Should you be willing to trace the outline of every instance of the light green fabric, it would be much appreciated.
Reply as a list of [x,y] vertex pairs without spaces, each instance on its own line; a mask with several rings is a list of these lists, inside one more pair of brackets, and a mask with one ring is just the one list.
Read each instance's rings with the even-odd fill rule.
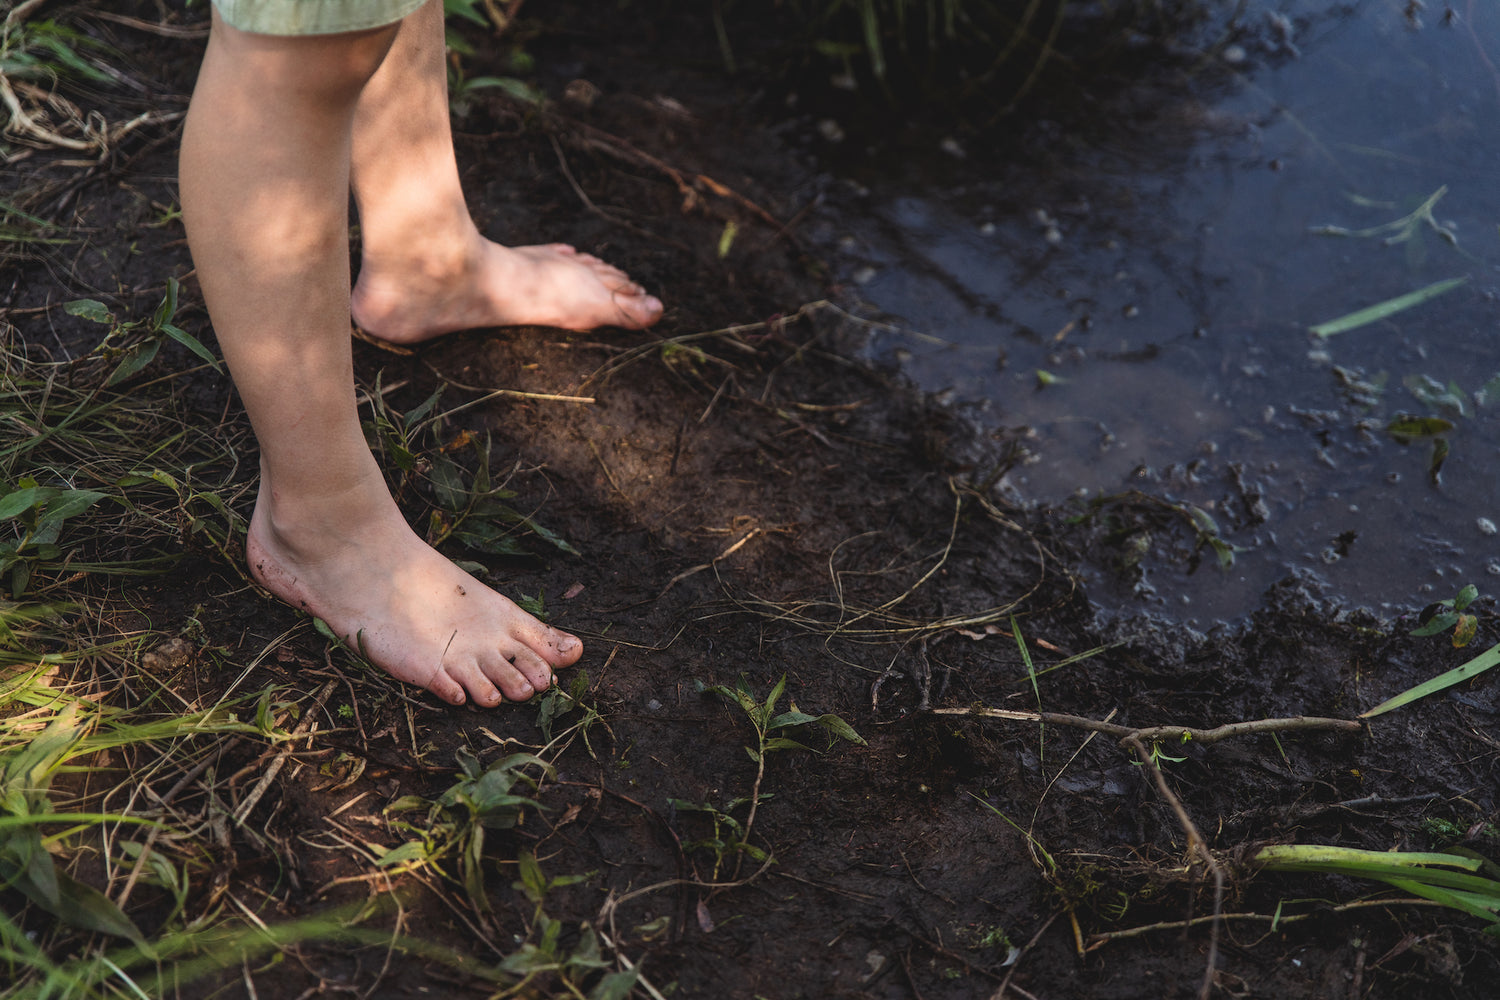
[[242,31],[275,35],[317,35],[356,31],[395,23],[422,6],[425,0],[213,0],[224,22]]

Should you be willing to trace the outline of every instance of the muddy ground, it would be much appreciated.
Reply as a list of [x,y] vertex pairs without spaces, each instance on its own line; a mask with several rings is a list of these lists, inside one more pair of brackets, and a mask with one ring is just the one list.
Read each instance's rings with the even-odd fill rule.
[[[829,281],[833,251],[805,237],[832,183],[790,146],[754,84],[718,73],[711,33],[620,18],[598,26],[539,2],[524,35],[536,82],[555,101],[542,112],[491,91],[475,93],[458,129],[466,184],[481,227],[507,242],[564,239],[621,264],[669,304],[652,332],[475,331],[405,357],[357,343],[357,375],[399,414],[445,383],[444,407],[515,389],[447,419],[441,438],[489,440],[491,468],[516,494],[509,502],[576,548],[576,556],[529,536],[529,557],[495,557],[450,545],[452,556],[481,563],[510,596],[542,596],[553,622],[586,637],[579,698],[598,721],[569,745],[519,828],[489,834],[483,875],[495,912],[483,915],[455,882],[400,875],[403,931],[495,964],[526,936],[533,905],[514,887],[519,853],[532,851],[548,876],[589,873],[543,900],[571,950],[587,921],[662,995],[725,998],[1191,997],[1200,994],[1212,932],[1213,890],[1179,820],[1130,750],[1106,733],[961,713],[975,707],[1058,713],[1131,727],[1198,726],[1299,715],[1345,719],[1462,659],[1445,641],[1320,602],[1289,580],[1244,627],[1200,634],[1166,620],[1104,618],[1069,571],[1082,548],[1110,545],[1109,531],[1007,504],[994,488],[1007,449],[855,357],[862,327],[821,299],[850,304]],[[1165,779],[1228,872],[1212,995],[1290,998],[1494,996],[1500,961],[1478,921],[1440,909],[1372,903],[1373,886],[1339,878],[1245,873],[1238,863],[1254,845],[1277,840],[1385,849],[1496,848],[1496,701],[1485,677],[1348,732],[1308,731],[1163,746]],[[403,795],[437,796],[456,781],[455,750],[466,746],[485,763],[543,742],[537,708],[455,709],[374,676],[243,580],[236,567],[189,538],[190,557],[171,575],[128,588],[128,601],[157,628],[187,635],[195,655],[166,663],[177,689],[207,703],[256,661],[248,687],[285,684],[319,727],[270,785],[245,826],[223,839],[189,912],[205,910],[224,888],[254,900],[268,924],[387,894],[362,845],[394,846],[406,838],[383,809]],[[138,316],[156,305],[167,277],[191,273],[179,223],[173,219],[176,122],[134,130],[90,169],[45,151],[10,167],[54,186],[45,208],[87,235],[87,243],[11,269],[0,306],[29,342],[59,353],[98,338],[59,304],[86,295]],[[222,976],[214,996],[485,995],[496,987],[436,959],[309,942]],[[111,118],[184,107],[200,47],[201,14],[116,4],[140,25],[80,15],[77,23],[125,51],[136,83],[98,96]],[[797,732],[810,749],[768,753],[748,852],[714,848],[713,806],[743,824],[757,771],[747,713],[703,686],[743,684],[761,699],[781,680],[800,711],[845,719],[865,743]],[[227,381],[206,371],[193,382],[199,433],[233,436],[245,430]],[[251,785],[274,751],[246,741],[215,767]],[[466,73],[505,72],[505,45],[479,34]],[[212,343],[194,283],[185,276],[181,325]],[[401,493],[413,522],[429,523],[433,493],[417,477]],[[1019,628],[1038,671],[1095,650],[1031,681],[1011,627]],[[1495,640],[1487,602],[1475,649]],[[552,722],[554,736],[585,714],[578,708]],[[398,918],[377,911],[366,925],[391,929]],[[452,449],[473,469],[476,445]]]

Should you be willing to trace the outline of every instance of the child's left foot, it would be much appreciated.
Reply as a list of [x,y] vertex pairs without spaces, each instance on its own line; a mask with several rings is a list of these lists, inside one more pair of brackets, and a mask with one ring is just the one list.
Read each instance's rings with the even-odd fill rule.
[[500,326],[535,325],[582,331],[608,325],[640,330],[659,320],[663,305],[617,268],[563,243],[508,248],[477,236],[462,260],[449,267],[426,269],[393,262],[387,264],[364,262],[352,293],[351,310],[354,322],[369,335],[395,344],[412,344],[460,330]]

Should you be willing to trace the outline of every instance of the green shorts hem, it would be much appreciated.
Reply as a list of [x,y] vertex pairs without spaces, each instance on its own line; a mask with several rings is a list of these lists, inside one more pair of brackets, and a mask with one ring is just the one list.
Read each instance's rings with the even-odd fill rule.
[[282,36],[321,35],[358,31],[396,23],[422,6],[426,0],[212,0],[224,22],[241,31]]

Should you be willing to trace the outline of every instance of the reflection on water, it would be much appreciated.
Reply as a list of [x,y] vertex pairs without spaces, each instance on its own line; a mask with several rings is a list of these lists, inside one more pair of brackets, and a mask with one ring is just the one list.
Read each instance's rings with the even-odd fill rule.
[[[947,390],[997,433],[1020,441],[1028,457],[1005,477],[1019,497],[1055,503],[1137,489],[1200,507],[1241,551],[1227,573],[1207,561],[1193,576],[1156,564],[1141,582],[1100,570],[1090,592],[1119,607],[1148,602],[1203,621],[1244,616],[1288,569],[1314,572],[1339,597],[1373,606],[1406,606],[1449,595],[1467,582],[1500,593],[1500,401],[1478,391],[1500,371],[1500,72],[1500,9],[1488,2],[1428,3],[1423,26],[1413,5],[1386,0],[1337,9],[1305,2],[1265,21],[1255,38],[1229,39],[1206,56],[1201,84],[1102,95],[1095,115],[1056,123],[1036,114],[1005,153],[965,153],[963,140],[918,153],[877,146],[834,152],[832,163],[860,191],[843,220],[851,280],[869,305],[926,337],[882,333],[871,348],[894,358],[927,390]],[[1308,327],[1454,276],[1468,283],[1420,305],[1322,342]],[[1448,454],[1433,482],[1434,439],[1396,440],[1386,429],[1401,414],[1446,418]],[[1429,217],[1367,233],[1406,216],[1446,186]],[[1451,382],[1459,397],[1440,399]]]

